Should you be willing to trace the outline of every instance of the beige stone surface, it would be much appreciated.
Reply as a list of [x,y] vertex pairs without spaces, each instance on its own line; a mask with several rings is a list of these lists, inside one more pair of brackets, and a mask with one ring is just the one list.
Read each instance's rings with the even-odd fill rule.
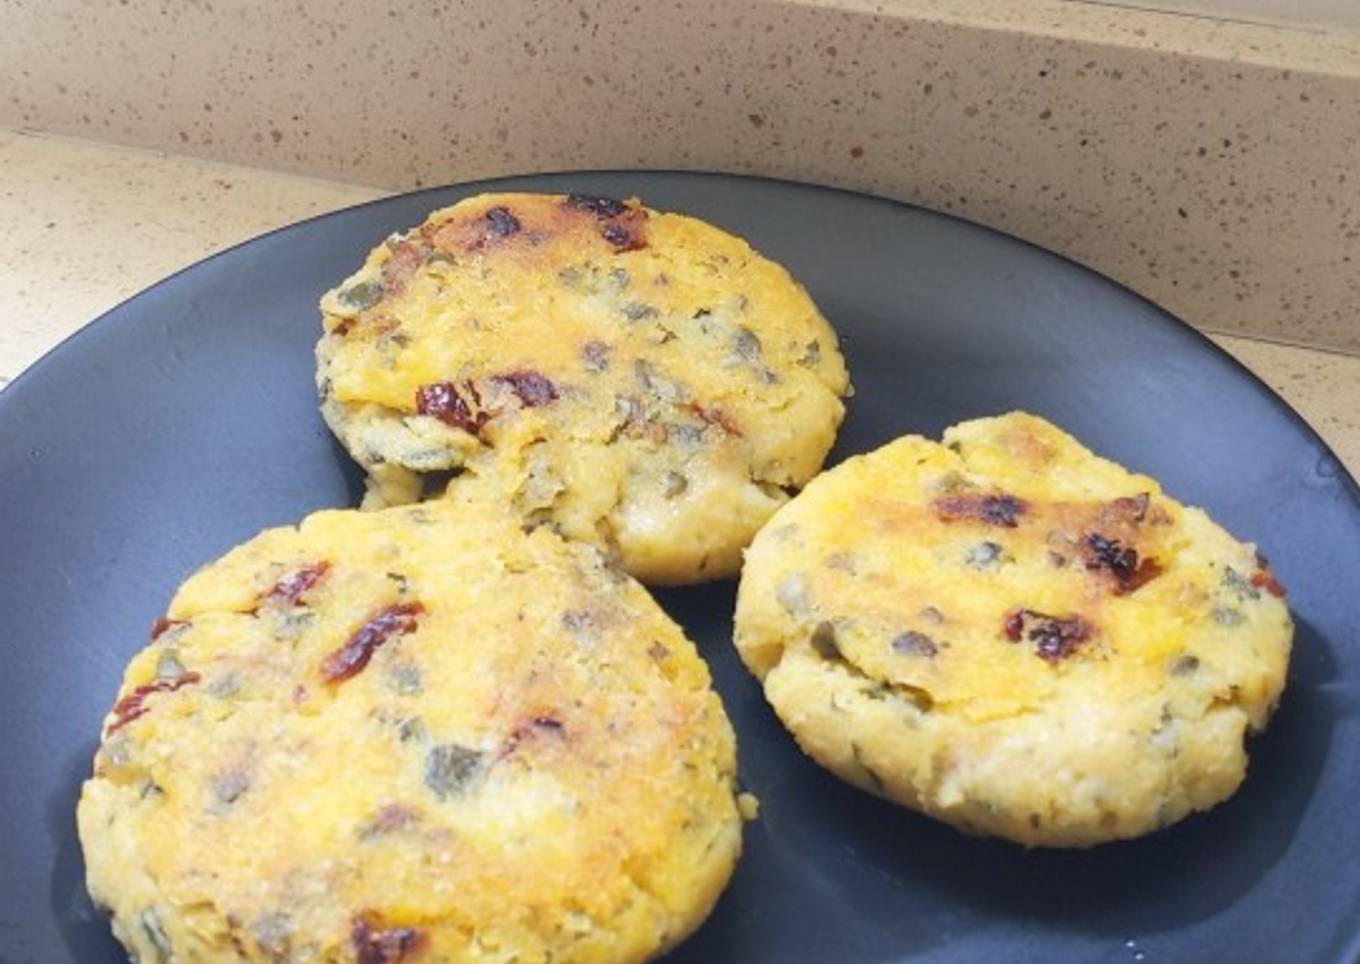
[[1296,410],[1328,444],[1354,477],[1360,478],[1360,357],[1213,333],[1212,339],[1250,369]]
[[77,328],[164,277],[211,254],[282,225],[379,196],[379,191],[159,153],[0,130],[0,236],[5,256],[0,257],[0,384],[4,383]]
[[[50,137],[0,131],[0,237],[5,238],[6,256],[0,259],[0,386],[71,332],[133,293],[211,253],[268,230],[305,217],[379,196],[374,190],[176,156]],[[1263,378],[1319,431],[1355,475],[1360,469],[1360,358],[1215,334],[1215,339]]]
[[0,34],[6,89],[0,97],[0,122],[395,189],[507,173],[591,167],[675,167],[753,172],[857,188],[924,204],[1014,233],[1092,265],[1203,327],[1360,351],[1360,176],[1352,170],[1360,143],[1360,33],[1244,22],[1067,0],[578,0],[544,3],[473,0],[416,5],[338,0],[170,4],[157,0],[9,0]]

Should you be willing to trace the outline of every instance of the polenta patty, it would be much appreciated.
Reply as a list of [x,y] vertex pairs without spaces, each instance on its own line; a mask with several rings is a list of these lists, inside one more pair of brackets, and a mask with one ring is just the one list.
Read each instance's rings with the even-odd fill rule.
[[1097,457],[1054,426],[1034,416],[1017,413],[963,423],[945,431],[943,444],[910,435],[838,466],[818,478],[770,520],[747,553],[735,618],[736,645],[773,707],[807,753],[844,780],[974,833],[999,835],[1028,845],[1080,846],[1143,834],[1222,801],[1236,790],[1245,774],[1244,732],[1263,729],[1283,688],[1293,633],[1282,589],[1252,545],[1239,543],[1205,514],[1165,496],[1157,482]]
[[733,732],[694,647],[636,582],[607,568],[595,549],[460,511],[450,502],[376,512],[324,511],[295,527],[267,531],[189,578],[127,671],[77,812],[91,895],[112,912],[114,932],[137,961],[515,962],[643,961],[679,941],[702,921],[727,881],[740,851]]
[[366,506],[408,503],[443,485],[451,470],[467,469],[455,482],[511,505],[530,523],[550,523],[565,535],[604,547],[644,582],[685,583],[735,575],[743,548],[770,514],[819,470],[841,422],[848,379],[835,334],[799,283],[743,241],[701,221],[606,197],[500,194],[473,197],[430,215],[424,224],[375,248],[361,269],[321,299],[325,331],[316,349],[323,416],[370,477]]

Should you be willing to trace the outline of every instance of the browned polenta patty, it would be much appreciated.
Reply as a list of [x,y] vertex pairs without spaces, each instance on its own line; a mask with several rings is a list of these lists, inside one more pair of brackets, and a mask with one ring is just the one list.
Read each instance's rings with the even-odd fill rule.
[[361,269],[323,298],[324,334],[316,349],[322,410],[330,426],[369,475],[368,506],[405,503],[437,491],[458,471],[449,491],[455,498],[484,498],[510,508],[529,524],[549,524],[567,536],[598,545],[645,582],[682,583],[733,575],[742,549],[769,514],[818,471],[841,422],[848,382],[835,334],[799,284],[742,240],[704,222],[609,198],[523,194],[482,195],[433,213],[423,224],[375,248]]
[[596,550],[445,502],[376,512],[327,511],[291,528],[269,530],[192,576],[177,593],[150,644],[130,662],[77,811],[91,895],[112,913],[113,931],[138,961],[168,961],[639,961],[679,941],[703,919],[727,880],[740,850],[733,733],[695,648],[636,582],[606,566]]

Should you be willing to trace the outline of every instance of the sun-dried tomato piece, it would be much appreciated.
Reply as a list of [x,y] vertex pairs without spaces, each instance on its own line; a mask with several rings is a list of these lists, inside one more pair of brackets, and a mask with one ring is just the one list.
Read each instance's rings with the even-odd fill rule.
[[1093,570],[1104,568],[1109,570],[1121,581],[1132,575],[1138,564],[1138,554],[1132,547],[1122,547],[1118,540],[1110,540],[1094,533],[1087,536],[1085,542],[1087,568]]
[[189,671],[176,678],[160,679],[139,686],[116,703],[112,710],[115,720],[108,726],[107,733],[112,733],[133,720],[145,714],[150,709],[145,704],[146,699],[154,693],[175,691],[184,686],[199,682],[201,678],[200,673]]
[[551,735],[561,737],[565,736],[564,724],[553,716],[539,715],[516,726],[502,744],[499,757],[502,758],[512,753],[524,742],[538,735]]
[[417,628],[419,615],[424,612],[424,607],[418,602],[391,605],[375,614],[349,638],[345,645],[331,653],[323,660],[320,670],[322,678],[328,683],[337,683],[355,676],[365,668],[375,651],[392,636],[409,634]]
[[564,726],[562,722],[553,717],[541,715],[535,717],[530,721],[530,725],[535,728],[554,732],[563,730]]
[[330,562],[323,560],[300,568],[279,579],[265,596],[265,600],[299,606],[302,595],[314,586],[330,568]]
[[[452,382],[442,382],[422,386],[416,389],[416,409],[419,414],[431,416],[476,436],[489,419],[489,414],[480,410],[474,412]],[[469,382],[465,387],[475,402],[478,397]]]
[[357,964],[397,964],[421,949],[426,943],[426,936],[419,928],[405,927],[383,928],[378,920],[371,915],[360,915],[354,919],[351,932],[351,941],[356,953]]
[[737,437],[743,437],[739,425],[733,416],[724,409],[718,406],[704,406],[698,403],[691,403],[690,408],[702,421],[709,425],[714,425],[720,428],[728,434]]
[[446,251],[456,244],[470,253],[476,253],[521,233],[522,225],[518,218],[505,206],[497,206],[487,210],[482,218],[471,222],[461,221],[449,221],[434,231],[431,238],[436,248]]
[[601,236],[618,252],[637,250],[646,247],[647,242],[643,228],[648,218],[648,212],[641,208],[631,208],[626,204],[617,200],[586,195],[569,195],[564,202],[567,207],[591,213],[597,218]]
[[646,247],[646,242],[639,231],[633,225],[622,222],[606,224],[601,230],[601,236],[618,251],[627,251],[638,250]]
[[564,724],[554,717],[546,715],[539,715],[518,725],[512,732],[507,741],[508,749],[513,749],[514,746],[537,733],[560,735],[564,732]]
[[1259,570],[1250,577],[1251,586],[1264,589],[1272,595],[1282,598],[1286,595],[1286,590],[1269,570]]
[[1004,624],[1005,635],[1011,642],[1020,642],[1023,638],[1035,643],[1035,654],[1046,661],[1055,664],[1072,655],[1093,636],[1093,628],[1079,615],[1059,617],[1027,609],[1016,609],[1007,615]]
[[498,206],[490,209],[485,213],[485,218],[488,223],[489,234],[499,238],[505,238],[521,231],[521,223],[510,211],[507,207]]
[[557,400],[559,396],[555,386],[547,377],[533,370],[521,369],[491,377],[491,381],[508,386],[526,407],[539,407]]
[[1127,594],[1132,593],[1161,574],[1163,570],[1161,565],[1155,560],[1151,558],[1144,558],[1130,577],[1120,581],[1120,594]]
[[563,202],[567,206],[590,212],[600,218],[610,218],[618,216],[628,210],[627,205],[622,201],[609,197],[586,194],[569,194]]
[[1096,533],[1087,535],[1084,544],[1085,565],[1089,571],[1108,570],[1116,580],[1116,592],[1121,595],[1133,592],[1160,574],[1162,570],[1161,565],[1151,558],[1139,559],[1137,551],[1133,547],[1124,546],[1117,540],[1108,539]]
[[152,623],[150,634],[150,639],[154,640],[175,626],[188,625],[188,620],[169,619],[167,616],[160,616]]
[[1102,521],[1112,523],[1122,522],[1141,523],[1147,515],[1151,497],[1146,492],[1132,497],[1118,497],[1100,508],[1099,515]]
[[1007,494],[984,494],[962,493],[943,496],[935,500],[933,504],[937,515],[942,521],[949,522],[969,519],[1010,528],[1016,527],[1018,518],[1028,510],[1028,504],[1020,498]]

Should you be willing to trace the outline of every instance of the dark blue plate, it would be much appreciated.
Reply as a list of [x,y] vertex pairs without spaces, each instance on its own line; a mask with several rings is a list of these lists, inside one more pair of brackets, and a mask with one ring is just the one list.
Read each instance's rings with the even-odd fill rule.
[[125,959],[87,898],[72,813],[125,661],[144,644],[150,623],[188,572],[264,527],[291,522],[317,507],[353,504],[359,479],[316,415],[311,349],[320,325],[315,301],[389,232],[419,223],[429,210],[482,190],[578,191],[645,198],[653,206],[692,213],[739,233],[802,279],[841,333],[857,389],[833,461],[908,432],[936,433],[957,420],[1021,407],[1055,420],[1097,451],[1159,478],[1174,497],[1203,506],[1238,536],[1257,541],[1288,588],[1299,626],[1289,687],[1272,728],[1251,744],[1252,768],[1242,792],[1223,806],[1144,839],[1083,852],[1029,852],[1002,842],[976,840],[850,789],[801,757],[730,647],[731,584],[664,592],[662,600],[707,655],[739,736],[742,781],[762,799],[761,819],[746,829],[746,855],[712,918],[673,958],[692,962],[1083,961],[1357,961],[1360,953],[1360,493],[1334,455],[1282,401],[1202,336],[1121,287],[1033,246],[947,217],[860,195],[756,179],[679,173],[595,173],[514,178],[395,197],[286,228],[201,263],[140,294],[74,336],[0,393],[0,700],[5,728],[0,783],[0,960],[120,962]]

